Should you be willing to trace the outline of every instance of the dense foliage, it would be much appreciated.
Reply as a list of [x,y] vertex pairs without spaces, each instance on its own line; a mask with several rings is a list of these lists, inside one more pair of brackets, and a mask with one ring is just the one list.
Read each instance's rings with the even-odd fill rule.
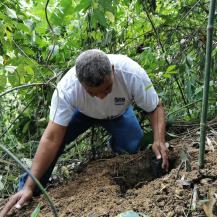
[[[53,0],[49,1],[37,0],[26,0],[14,1],[2,0],[0,4],[0,89],[1,102],[0,107],[0,142],[16,153],[19,158],[31,158],[34,154],[39,139],[46,125],[48,117],[50,99],[55,85],[61,77],[74,63],[76,57],[81,51],[91,48],[99,48],[109,53],[119,53],[128,55],[141,64],[147,71],[165,105],[169,120],[194,121],[199,123],[203,85],[203,76],[205,56],[206,34],[209,1],[203,0],[157,0],[119,0],[112,0],[108,1],[102,0]],[[11,187],[19,171],[10,172],[11,168],[16,169],[0,149],[0,169],[4,169],[3,178],[0,174],[0,190],[4,190],[2,197],[13,191]],[[216,108],[217,88],[216,84],[217,66],[217,49],[216,45],[217,37],[215,30],[214,35],[214,47],[212,55],[213,58],[209,100],[209,118],[214,117],[217,112]],[[23,84],[34,84],[34,86],[22,88]],[[15,89],[6,94],[7,90]]]

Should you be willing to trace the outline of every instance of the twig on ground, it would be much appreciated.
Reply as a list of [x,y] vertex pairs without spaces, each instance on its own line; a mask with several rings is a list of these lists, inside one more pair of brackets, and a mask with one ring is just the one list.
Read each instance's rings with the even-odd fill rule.
[[195,183],[193,190],[193,195],[191,209],[194,210],[196,209],[198,198],[198,187]]
[[182,161],[179,166],[178,169],[177,174],[175,179],[175,183],[178,178],[179,174],[179,173],[184,163],[184,161]]

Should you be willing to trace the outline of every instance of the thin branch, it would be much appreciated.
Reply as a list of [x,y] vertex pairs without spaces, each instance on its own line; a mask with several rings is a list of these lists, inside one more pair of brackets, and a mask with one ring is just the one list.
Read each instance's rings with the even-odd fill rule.
[[[200,4],[200,0],[198,0],[191,8],[180,20],[178,24],[176,25],[175,29],[177,30],[179,26],[190,13],[195,7],[199,2]],[[175,30],[170,37],[171,41],[173,36],[175,32]]]
[[11,123],[7,129],[0,135],[0,139],[5,135],[14,124],[24,112],[31,104],[33,102],[34,98],[25,106],[25,107],[19,114]]
[[26,88],[38,86],[46,86],[49,84],[47,83],[33,83],[31,84],[26,84],[15,87],[0,94],[0,98],[3,96],[16,90],[25,89]]
[[[154,24],[154,23],[151,18],[146,8],[145,3],[146,2],[142,2],[143,8],[151,25],[154,32],[159,45],[160,45],[161,49],[163,52],[164,54],[165,52],[165,50],[161,41],[160,38],[159,34]],[[165,60],[169,66],[169,63],[167,59],[166,58],[165,56]]]
[[51,78],[45,83],[39,83],[25,84],[15,87],[4,92],[0,94],[0,98],[5,95],[14,91],[27,88],[31,87],[40,86],[48,86],[50,85],[55,87],[56,89],[56,86],[55,85],[51,83],[53,81],[64,73],[61,72],[59,73],[55,76],[54,76]]
[[41,76],[44,81],[45,81],[45,79],[43,75],[43,73],[41,73],[41,72],[38,68],[35,63],[32,59],[32,58],[29,57],[20,46],[16,43],[14,39],[12,39],[12,40],[15,45],[25,57],[31,61],[35,66],[37,71]]
[[52,33],[52,48],[48,54],[46,62],[46,66],[48,66],[48,63],[53,53],[54,53],[55,45],[54,40],[55,42],[55,34],[51,25],[49,21],[48,16],[47,10],[48,6],[50,0],[47,0],[45,8],[45,14],[46,20],[50,29]]
[[197,5],[199,3],[200,3],[201,0],[198,0],[191,8],[180,20],[176,27],[177,29],[178,27],[183,21],[190,13]]
[[[143,8],[146,14],[149,21],[150,22],[154,32],[159,45],[160,45],[162,52],[165,53],[165,50],[162,43],[160,39],[160,36],[154,24],[154,23],[151,18],[146,8],[145,2],[142,2]],[[177,84],[179,90],[181,94],[181,96],[185,105],[187,104],[187,101],[184,94],[181,86],[177,77],[175,75],[174,77],[175,81]],[[165,55],[165,60],[168,66],[170,65],[170,64],[166,56]],[[191,119],[191,115],[189,110],[187,109],[188,114]]]

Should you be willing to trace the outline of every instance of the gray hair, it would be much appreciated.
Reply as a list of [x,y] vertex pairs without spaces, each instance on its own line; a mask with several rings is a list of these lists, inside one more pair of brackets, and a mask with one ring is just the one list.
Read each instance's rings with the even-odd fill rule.
[[112,72],[112,66],[109,60],[109,59],[105,53],[97,49],[92,49],[81,53],[77,58],[76,61],[75,66],[76,70],[76,74],[80,82],[86,84],[87,86],[96,87],[103,83],[106,75],[110,75]]

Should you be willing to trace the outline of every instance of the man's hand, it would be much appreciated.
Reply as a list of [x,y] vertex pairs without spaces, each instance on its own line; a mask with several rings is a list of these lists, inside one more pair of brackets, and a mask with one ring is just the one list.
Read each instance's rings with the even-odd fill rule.
[[25,203],[26,203],[31,199],[33,195],[33,191],[31,189],[25,188],[24,189],[18,192],[12,196],[11,196],[9,200],[3,209],[0,213],[0,217],[5,217],[10,210],[12,210],[13,206],[14,207],[18,209],[21,209]]
[[152,145],[152,149],[155,154],[157,159],[161,159],[162,157],[162,167],[167,173],[169,168],[169,163],[168,150],[165,144],[163,143],[161,144],[155,143]]
[[149,114],[150,116],[151,124],[153,131],[154,138],[154,142],[152,146],[152,149],[155,154],[157,159],[161,159],[162,157],[162,167],[167,173],[169,168],[168,154],[168,150],[166,146],[165,145],[165,125],[166,127],[165,114],[164,109],[162,103],[160,102],[154,111]]

